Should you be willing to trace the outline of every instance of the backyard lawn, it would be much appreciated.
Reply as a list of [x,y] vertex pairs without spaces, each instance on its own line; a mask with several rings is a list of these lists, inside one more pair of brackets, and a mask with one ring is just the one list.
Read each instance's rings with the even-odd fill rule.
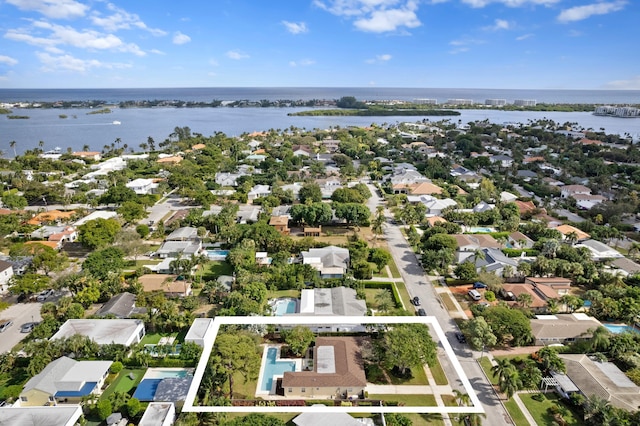
[[224,261],[212,261],[207,264],[204,271],[203,275],[203,279],[208,280],[213,280],[222,275],[233,275],[233,268],[228,262]]
[[[117,392],[121,392],[128,393],[135,387],[139,384],[146,370],[147,369],[123,369],[118,375],[114,381],[103,393],[100,397],[101,399],[105,399],[109,397],[112,393]],[[130,373],[134,375],[133,381],[129,376]]]
[[176,337],[176,343],[178,340],[177,338],[178,334],[177,332],[158,332],[154,333],[149,333],[144,336],[141,342],[141,344],[145,345],[146,344],[158,344],[158,343],[162,337]]
[[269,299],[280,298],[293,298],[297,299],[300,298],[300,294],[301,294],[300,290],[295,289],[291,289],[289,290],[269,290],[268,293],[267,298]]
[[412,421],[412,426],[444,426],[444,422],[441,415],[433,413],[429,414],[408,413],[404,415]]
[[486,357],[482,357],[479,361],[482,367],[489,379],[491,384],[494,385],[498,385],[498,380],[496,376],[495,378],[491,370],[492,365],[491,364],[490,360]]
[[579,426],[584,424],[580,417],[580,415],[570,410],[568,405],[559,399],[558,395],[553,393],[541,394],[545,397],[541,402],[534,400],[532,397],[537,394],[518,394],[530,413],[538,424],[551,424],[555,421],[553,417],[547,410],[554,405],[567,408],[566,413],[563,418],[567,426]]

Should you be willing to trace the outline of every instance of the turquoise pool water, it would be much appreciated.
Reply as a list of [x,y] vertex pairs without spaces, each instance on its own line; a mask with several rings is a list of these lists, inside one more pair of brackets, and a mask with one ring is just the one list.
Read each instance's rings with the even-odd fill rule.
[[474,233],[488,233],[495,232],[495,230],[494,228],[486,227],[469,227],[469,232]]
[[272,347],[267,349],[266,362],[264,368],[262,381],[260,389],[263,391],[271,391],[274,382],[273,376],[278,375],[283,375],[285,371],[296,371],[296,363],[291,361],[277,361],[278,348]]
[[192,374],[190,370],[186,369],[161,369],[153,368],[147,370],[146,374],[144,375],[144,379],[153,379],[176,378],[184,378],[189,376]]
[[222,260],[226,259],[227,255],[229,254],[229,250],[207,250],[206,252],[208,257],[213,260]]
[[603,324],[604,327],[608,329],[611,333],[615,334],[619,334],[625,332],[638,332],[638,330],[631,326],[624,324]]
[[297,304],[296,300],[292,299],[278,299],[274,304],[274,314],[277,316],[283,316],[281,315],[296,313]]

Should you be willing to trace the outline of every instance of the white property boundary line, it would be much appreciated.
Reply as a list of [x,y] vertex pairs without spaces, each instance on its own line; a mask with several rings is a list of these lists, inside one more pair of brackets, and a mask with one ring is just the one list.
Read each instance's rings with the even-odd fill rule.
[[[267,317],[254,316],[244,317],[216,317],[213,321],[213,330],[214,338],[206,342],[191,385],[187,394],[182,412],[240,412],[245,413],[258,412],[267,413],[286,412],[291,413],[314,412],[363,413],[448,413],[452,414],[469,413],[484,413],[484,410],[443,331],[435,317],[431,316],[418,317],[390,316],[373,317],[365,316],[293,316]],[[212,351],[215,340],[222,325],[306,325],[355,324],[417,324],[431,325],[444,349],[461,382],[473,405],[460,407],[430,406],[366,406],[362,407],[354,406],[343,407],[313,406],[257,406],[253,407],[241,406],[197,406],[193,405]]]

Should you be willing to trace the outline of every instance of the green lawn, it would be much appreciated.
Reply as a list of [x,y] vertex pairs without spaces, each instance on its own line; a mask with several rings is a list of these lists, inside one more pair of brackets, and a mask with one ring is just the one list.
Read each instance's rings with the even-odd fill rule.
[[441,293],[439,294],[445,306],[448,311],[457,311],[457,308],[452,299],[449,293]]
[[453,395],[441,395],[442,399],[446,407],[447,406],[458,406],[458,404],[456,401],[456,397]]
[[394,278],[401,278],[401,275],[392,257],[388,265],[392,276]]
[[205,269],[202,277],[206,280],[212,280],[216,278],[221,275],[233,275],[233,268],[228,262],[224,261],[213,261],[205,265]]
[[405,309],[409,309],[412,305],[411,303],[411,299],[405,285],[403,281],[399,281],[395,283],[399,294],[404,304]]
[[[514,400],[510,398],[510,400],[503,402],[506,408],[513,419],[516,425],[517,426],[531,426],[527,420],[522,412]],[[545,425],[550,423],[538,423],[541,425]]]
[[268,293],[267,297],[268,299],[277,298],[285,298],[289,297],[294,298],[300,298],[300,290],[295,289],[292,289],[288,290],[269,290]]
[[149,333],[144,336],[141,342],[141,344],[145,345],[146,344],[158,344],[158,343],[162,337],[176,337],[176,342],[178,339],[177,340],[178,333],[176,332],[169,333],[167,332],[159,332],[155,333]]
[[488,377],[491,383],[491,384],[496,385],[498,384],[498,380],[496,376],[495,378],[491,370],[492,365],[488,357],[482,357],[480,360],[480,364]]
[[426,414],[408,413],[403,415],[407,416],[412,422],[412,426],[444,426],[444,422],[441,415],[433,413],[431,414]]
[[[135,387],[139,384],[146,370],[147,369],[123,369],[118,375],[114,381],[103,393],[100,397],[102,399],[106,399],[111,394],[117,391],[122,392],[128,393]],[[132,372],[134,376],[133,381],[129,376]]]
[[[563,407],[570,408],[555,394],[543,394],[545,398],[541,402],[537,401],[532,398],[535,394],[519,394],[521,399],[538,424],[551,424],[554,420],[553,416],[548,413],[547,410],[554,405],[565,406]],[[568,426],[580,426],[584,424],[579,415],[567,409],[567,415],[563,416],[563,418]]]
[[[254,399],[256,390],[258,384],[258,380],[253,380],[245,381],[243,375],[237,372],[233,376],[233,397],[237,399]],[[224,385],[228,388],[228,382]]]
[[412,376],[410,379],[405,379],[396,377],[389,372],[389,376],[391,380],[391,384],[396,385],[428,385],[428,380],[425,372],[423,368],[411,368]]
[[378,269],[375,263],[371,262],[368,262],[370,266],[373,273],[374,274],[372,274],[374,278],[389,278],[385,268],[382,269],[382,271],[378,272]]
[[432,395],[400,394],[369,394],[369,399],[378,399],[387,401],[391,401],[402,402],[405,406],[414,407],[418,407],[427,406],[431,407],[437,405],[435,399],[436,398]]
[[436,362],[434,366],[430,367],[430,369],[434,379],[436,385],[446,385],[449,383],[445,373],[441,366],[438,359],[436,359]]
[[[388,292],[391,290],[384,289],[368,288],[364,288],[366,307],[377,310],[378,308],[378,304],[376,301],[376,296],[381,293],[386,291]],[[391,297],[393,301],[393,296],[391,296]]]

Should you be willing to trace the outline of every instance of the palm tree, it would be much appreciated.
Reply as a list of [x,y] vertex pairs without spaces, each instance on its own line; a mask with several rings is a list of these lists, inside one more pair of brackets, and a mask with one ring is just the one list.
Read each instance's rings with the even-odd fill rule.
[[83,149],[84,152],[88,152],[90,147],[89,146],[88,144],[84,144],[82,149]]
[[589,346],[590,350],[595,351],[605,351],[609,348],[610,342],[610,333],[608,329],[603,326],[599,326],[593,331],[592,336],[589,342]]
[[527,293],[522,293],[518,295],[516,299],[519,304],[524,308],[526,308],[530,307],[533,302],[533,299],[531,295]]
[[502,382],[499,383],[500,391],[504,393],[507,397],[509,399],[519,390],[522,385],[518,372],[515,366],[511,365],[511,367],[507,369],[506,373]]
[[509,360],[504,358],[495,360],[496,364],[492,366],[491,370],[494,377],[498,377],[498,383],[502,382],[507,373],[509,368],[513,367]]
[[16,148],[16,142],[17,141],[13,140],[9,143],[9,145],[13,150],[14,154],[14,158],[17,157]]
[[459,406],[467,406],[469,405],[471,401],[470,396],[466,393],[464,393],[456,389],[453,392],[456,401]]

